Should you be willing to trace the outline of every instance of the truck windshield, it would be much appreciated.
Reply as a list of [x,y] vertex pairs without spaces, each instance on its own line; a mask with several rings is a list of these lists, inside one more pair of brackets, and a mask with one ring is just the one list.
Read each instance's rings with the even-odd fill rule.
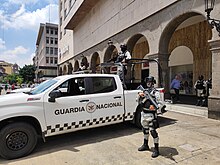
[[50,79],[52,80],[48,80],[38,85],[38,86],[31,90],[29,94],[34,95],[39,94],[43,92],[50,87],[56,83],[57,83],[58,80],[54,79]]

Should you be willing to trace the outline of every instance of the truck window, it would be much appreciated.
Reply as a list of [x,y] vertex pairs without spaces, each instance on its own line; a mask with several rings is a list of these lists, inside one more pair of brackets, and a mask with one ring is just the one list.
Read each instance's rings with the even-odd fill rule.
[[56,90],[60,90],[62,92],[62,96],[70,96],[81,95],[85,94],[84,79],[85,78],[72,78],[74,79],[70,79],[61,84],[60,86],[56,88]]
[[104,93],[111,92],[115,90],[116,90],[116,86],[115,79],[112,77],[92,77],[92,83],[91,87],[92,89],[91,91],[93,94],[98,93]]
[[43,92],[50,87],[56,83],[57,83],[58,80],[56,79],[50,79],[52,80],[47,80],[44,82],[43,82],[33,89],[31,90],[30,94],[33,95],[39,94]]

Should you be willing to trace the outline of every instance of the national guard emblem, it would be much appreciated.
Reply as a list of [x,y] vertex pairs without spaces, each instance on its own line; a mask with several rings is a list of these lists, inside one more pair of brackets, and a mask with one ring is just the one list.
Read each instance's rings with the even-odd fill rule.
[[93,113],[96,109],[96,104],[93,102],[89,102],[86,106],[86,111],[90,113]]

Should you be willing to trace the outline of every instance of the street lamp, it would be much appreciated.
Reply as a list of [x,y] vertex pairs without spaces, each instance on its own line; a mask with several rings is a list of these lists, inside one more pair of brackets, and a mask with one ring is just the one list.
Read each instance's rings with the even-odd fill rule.
[[219,37],[220,35],[220,20],[215,20],[217,19],[210,18],[210,14],[214,7],[215,1],[216,0],[205,0],[205,11],[207,14],[207,18],[208,22],[212,27],[213,28],[214,28],[214,26],[219,33]]

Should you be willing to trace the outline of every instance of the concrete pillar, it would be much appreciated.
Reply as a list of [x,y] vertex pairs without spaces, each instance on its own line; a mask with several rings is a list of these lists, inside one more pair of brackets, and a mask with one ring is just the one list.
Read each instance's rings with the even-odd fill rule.
[[[149,71],[149,75],[154,76],[157,81],[157,82],[156,86],[160,87],[162,85],[165,89],[165,91],[169,91],[169,72],[168,61],[169,55],[167,54],[151,54],[153,55],[148,55],[148,58],[151,59],[157,59],[160,65],[160,68],[158,68],[158,64],[155,62],[149,62],[149,66],[150,70]],[[160,75],[160,80],[159,78]]]
[[169,58],[169,54],[161,54],[160,52],[159,58],[159,62],[161,67],[162,73],[161,72],[162,79],[162,83],[161,81],[163,88],[164,86],[165,92],[165,98],[170,98],[170,91],[169,93],[170,86],[169,88],[170,82],[169,83],[170,79],[170,73],[168,64]]
[[[157,63],[152,61],[153,62],[149,62],[149,75],[154,77],[156,80],[155,88],[156,87],[158,87],[160,82],[159,81],[159,77],[158,64]],[[153,60],[157,59],[158,61],[158,54],[153,54],[146,56],[149,58],[147,59]]]
[[212,59],[212,89],[210,93],[210,95],[208,99],[208,117],[211,118],[220,120],[220,73],[219,75],[220,67],[220,39],[215,39],[217,40],[213,40],[209,41],[210,47],[211,45]]

